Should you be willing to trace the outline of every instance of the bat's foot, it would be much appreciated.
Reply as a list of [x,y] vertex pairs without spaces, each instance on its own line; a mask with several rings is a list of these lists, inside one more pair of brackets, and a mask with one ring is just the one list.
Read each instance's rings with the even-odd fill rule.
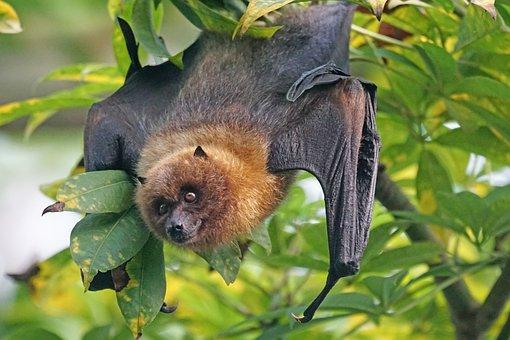
[[309,322],[312,318],[314,316],[308,316],[304,315],[302,316],[298,316],[293,313],[291,313],[292,317],[299,323],[305,323]]

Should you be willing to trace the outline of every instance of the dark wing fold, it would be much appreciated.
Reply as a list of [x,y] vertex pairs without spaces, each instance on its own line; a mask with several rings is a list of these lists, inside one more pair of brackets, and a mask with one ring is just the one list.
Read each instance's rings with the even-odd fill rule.
[[138,55],[138,45],[136,42],[134,34],[131,28],[127,22],[123,19],[117,16],[117,20],[122,32],[126,45],[126,46],[131,62],[130,66],[126,75],[126,80],[130,78],[132,74],[142,69],[141,63],[140,63]]
[[379,141],[375,124],[375,86],[348,76],[332,64],[327,64],[304,74],[292,87],[288,94],[288,99],[294,101],[307,90],[319,85],[328,86],[318,91],[316,87],[304,95],[313,96],[301,119],[285,132],[275,138],[272,144],[268,165],[271,171],[283,171],[295,169],[305,170],[317,177],[323,189],[325,200],[330,261],[329,273],[325,287],[298,320],[302,322],[309,321],[330,290],[341,277],[352,275],[358,271],[360,260],[366,245],[371,218],[371,211],[374,198],[379,146]]

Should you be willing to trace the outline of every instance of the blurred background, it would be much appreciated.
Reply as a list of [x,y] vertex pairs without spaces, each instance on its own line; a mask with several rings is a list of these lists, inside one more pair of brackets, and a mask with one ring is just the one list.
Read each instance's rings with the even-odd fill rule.
[[[70,230],[79,218],[75,213],[65,213],[60,216],[50,215],[41,218],[42,209],[52,202],[39,191],[39,185],[65,177],[74,164],[79,161],[82,153],[82,133],[86,110],[67,110],[49,119],[29,140],[24,139],[24,121],[18,121],[0,128],[0,150],[4,150],[0,158],[0,181],[2,188],[0,195],[0,298],[4,301],[12,297],[12,286],[4,274],[22,272],[37,260],[41,260],[68,246]],[[40,79],[57,67],[78,63],[97,62],[114,63],[111,41],[112,26],[103,0],[65,1],[22,1],[9,1],[16,8],[24,29],[22,33],[14,35],[0,34],[0,103],[4,103],[44,95],[60,88],[65,88],[67,84],[49,83],[40,83]]]
[[[0,127],[0,149],[9,152],[3,152],[0,161],[2,191],[0,195],[0,270],[3,274],[23,271],[36,261],[41,260],[68,246],[70,231],[80,217],[73,213],[63,213],[58,216],[49,214],[42,218],[40,213],[52,201],[40,192],[39,186],[67,176],[70,170],[80,159],[83,153],[82,136],[87,108],[64,110],[50,118],[28,139],[24,132],[26,118]],[[8,1],[17,11],[23,26],[23,32],[16,34],[0,34],[0,104],[41,96],[69,87],[70,82],[42,82],[43,77],[55,69],[68,65],[92,63],[116,65],[112,47],[113,26],[104,0],[80,0],[74,1],[58,0],[49,2],[40,0],[29,1]],[[176,12],[175,8],[167,4],[167,14],[174,18],[170,23],[165,23],[162,33],[173,32],[167,41],[170,51],[179,52],[189,45],[200,32]],[[6,299],[10,294],[12,287],[5,275],[0,275],[0,299]]]
[[[371,237],[360,275],[343,280],[335,287],[328,305],[311,324],[297,325],[289,315],[300,312],[322,286],[328,267],[324,214],[317,181],[303,174],[284,205],[267,223],[273,247],[271,257],[255,244],[247,254],[236,282],[228,287],[199,256],[165,246],[168,303],[180,303],[176,315],[159,314],[143,334],[146,339],[228,337],[232,338],[295,339],[312,336],[328,339],[354,338],[359,339],[453,339],[460,329],[452,322],[450,304],[441,292],[448,287],[462,285],[461,295],[479,307],[501,275],[510,247],[510,114],[508,98],[510,79],[510,3],[506,0],[497,5],[496,20],[479,7],[458,1],[413,1],[412,7],[393,0],[380,23],[368,10],[359,10],[355,15],[351,45],[351,71],[378,84],[378,125],[383,143],[381,156],[389,174],[419,211],[405,216],[395,216],[378,202],[375,206]],[[111,15],[130,0],[8,0],[19,16],[24,31],[17,34],[0,34],[0,105],[86,85],[91,92],[81,97],[88,104],[72,109],[58,107],[59,113],[43,111],[50,118],[30,135],[25,125],[37,126],[38,112],[18,120],[15,112],[6,125],[0,113],[0,338],[13,339],[131,339],[112,291],[83,293],[78,267],[71,261],[68,250],[70,232],[81,215],[69,212],[40,216],[43,209],[54,201],[39,191],[40,186],[68,176],[83,154],[83,128],[88,106],[121,86],[126,65]],[[172,55],[185,49],[200,33],[167,1],[163,1],[164,15],[161,32]],[[502,296],[499,313],[483,331],[494,340],[504,327],[510,327],[508,296]],[[246,0],[204,0],[205,4],[238,14],[246,9]],[[435,236],[435,241],[414,240],[405,232],[411,222],[423,225]],[[15,284],[6,273],[24,273],[34,264],[55,254],[24,284]],[[68,65],[86,65],[76,71],[52,72]],[[95,80],[85,79],[87,75],[100,75],[107,81]],[[159,62],[149,57],[148,63]]]

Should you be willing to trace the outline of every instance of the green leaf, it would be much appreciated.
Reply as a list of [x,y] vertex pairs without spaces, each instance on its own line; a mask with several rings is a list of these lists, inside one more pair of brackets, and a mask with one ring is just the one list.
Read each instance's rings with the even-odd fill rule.
[[140,42],[147,52],[157,57],[165,58],[169,58],[170,54],[162,40],[156,32],[153,25],[154,15],[154,4],[153,0],[135,0],[133,5],[132,24],[133,31],[138,41]]
[[417,212],[405,211],[393,211],[393,214],[400,219],[412,222],[423,224],[431,224],[449,228],[460,234],[464,233],[465,229],[463,225],[451,217],[439,215],[438,214],[432,215],[424,215]]
[[[187,19],[200,29],[204,29],[212,32],[221,33],[233,34],[238,24],[237,21],[207,6],[203,3],[197,0],[171,0],[172,2]],[[246,34],[255,38],[269,38],[273,36],[275,32],[281,28],[280,26],[272,27],[256,27],[252,26],[247,29]]]
[[77,223],[71,233],[71,253],[74,261],[79,265],[82,270],[91,275],[98,271],[104,272],[117,267],[129,260],[141,249],[146,242],[149,236],[149,231],[145,226],[134,206],[129,209],[122,213],[91,214],[84,217],[81,221]]
[[424,75],[426,75],[422,69],[415,63],[410,59],[405,56],[405,54],[401,53],[397,53],[387,49],[379,48],[374,50],[374,53],[376,56],[390,59],[399,64],[403,64],[408,66],[410,67],[416,71]]
[[108,11],[110,16],[113,21],[116,21],[117,17],[120,17],[128,21],[131,20],[131,16],[134,0],[108,0]]
[[250,1],[244,14],[240,19],[234,32],[234,36],[238,33],[241,35],[243,35],[257,19],[290,3],[295,0],[253,0]]
[[307,268],[322,271],[327,271],[329,267],[328,262],[323,260],[312,258],[314,257],[303,255],[274,255],[260,259],[271,266],[284,267],[296,267]]
[[471,110],[475,114],[479,117],[479,119],[486,123],[481,125],[487,125],[496,136],[498,139],[502,140],[507,147],[510,146],[510,121],[504,117],[499,115],[494,112],[472,102],[464,101],[460,103],[465,106]]
[[377,257],[381,253],[384,247],[389,240],[395,236],[399,234],[407,228],[407,223],[403,223],[398,221],[393,221],[381,225],[376,227],[370,231],[368,243],[363,256],[361,268],[365,265],[363,264],[372,258]]
[[509,95],[510,91],[510,87],[503,83],[491,78],[480,76],[469,77],[463,78],[463,80],[452,86],[449,91],[450,94],[466,94],[475,96],[479,97],[483,97],[496,98],[508,101],[510,99]]
[[387,309],[395,301],[402,296],[405,291],[404,288],[399,286],[406,273],[405,271],[401,271],[391,276],[385,277],[375,276],[371,276],[363,279],[363,283],[370,291],[374,296],[378,298],[384,308]]
[[72,81],[89,83],[108,84],[120,87],[124,82],[124,77],[119,72],[117,67],[100,64],[78,64],[64,67],[54,70],[44,77],[42,81],[54,80],[63,81]]
[[[491,19],[490,15],[485,11],[477,6],[479,6],[484,2],[488,3],[492,0],[472,0],[472,3],[477,2],[475,6],[468,6],[466,13],[463,18],[459,27],[458,36],[458,40],[455,49],[459,50],[489,35],[498,30],[500,25],[497,21]],[[490,8],[489,3],[486,7]]]
[[129,281],[126,287],[117,293],[117,301],[122,314],[124,317],[128,326],[135,337],[141,336],[143,328],[149,324],[156,316],[163,304],[166,290],[166,285],[164,261],[163,248],[162,242],[151,236],[137,255],[130,261],[126,264],[126,271],[129,277]]
[[54,333],[47,330],[39,327],[29,326],[22,326],[4,336],[2,340],[15,340],[24,339],[29,340],[33,339],[42,340],[61,340],[62,338]]
[[248,239],[259,245],[264,248],[264,249],[268,255],[271,251],[271,240],[268,231],[268,223],[267,222],[263,223],[259,226],[253,229],[248,237]]
[[105,326],[95,327],[87,331],[82,338],[82,340],[91,340],[106,339],[110,339],[110,335],[112,330],[112,325],[107,325]]
[[507,186],[495,188],[485,197],[485,201],[488,206],[488,219],[486,222],[486,227],[487,237],[500,235],[510,230],[510,186]]
[[387,250],[378,256],[373,258],[365,263],[364,267],[360,268],[364,272],[385,272],[398,269],[408,269],[415,265],[426,263],[434,258],[441,253],[441,247],[437,244],[430,242],[417,242],[408,246]]
[[46,110],[48,111],[44,111],[33,113],[29,118],[25,126],[24,135],[24,141],[28,141],[30,137],[37,128],[56,113],[58,111],[52,110]]
[[39,189],[43,194],[52,199],[55,200],[57,199],[57,194],[58,190],[63,183],[65,183],[66,179],[60,179],[54,181],[50,183],[39,185]]
[[59,91],[45,97],[27,99],[23,101],[7,103],[0,106],[0,126],[15,120],[34,113],[51,110],[59,110],[69,108],[89,107],[100,98],[96,95],[111,92],[117,89],[117,85],[113,86],[110,84],[85,84],[70,90]]
[[360,293],[348,292],[350,293],[342,293],[326,297],[326,298],[320,308],[326,309],[330,309],[335,310],[340,309],[358,312],[375,314],[379,314],[381,310],[376,304],[374,300],[371,296]]
[[197,254],[207,261],[209,265],[221,275],[227,285],[233,283],[235,280],[239,271],[241,263],[241,251],[237,242],[233,242],[226,245],[221,246],[214,249],[197,252]]
[[0,1],[0,33],[10,33],[8,34],[18,33],[22,31],[21,25],[17,14],[13,7],[9,4],[3,1]]
[[430,73],[441,87],[450,83],[456,82],[457,78],[456,64],[451,54],[444,49],[436,45],[428,44],[421,44],[415,46]]
[[441,191],[448,192],[452,192],[452,183],[447,169],[442,164],[433,152],[427,149],[423,149],[420,157],[418,173],[417,172],[416,183],[417,196],[419,201],[419,205],[422,211],[426,214],[430,214],[436,211],[437,207],[437,193]]
[[497,12],[495,6],[494,7],[495,0],[471,0],[470,2],[475,5],[480,7],[486,11],[491,15],[492,19],[496,19],[497,15]]
[[86,213],[106,213],[110,212],[119,213],[124,211],[132,205],[132,201],[134,186],[126,172],[119,170],[106,170],[102,171],[87,172],[72,177],[65,182],[59,189],[57,195],[57,200],[65,204],[65,210]]
[[461,125],[462,129],[468,133],[475,131],[483,122],[483,120],[479,118],[477,114],[465,106],[461,104],[456,101],[450,100],[444,100],[448,115],[455,120]]
[[306,242],[311,248],[310,253],[316,253],[320,255],[325,258],[329,257],[328,243],[326,230],[325,223],[325,219],[319,223],[309,223],[299,229],[299,234]]
[[510,163],[510,149],[508,145],[503,144],[501,140],[489,129],[485,127],[479,127],[476,131],[470,132],[464,132],[461,128],[454,129],[442,135],[434,141],[445,146],[449,146],[460,149],[470,153],[474,153],[502,163]]
[[456,193],[457,194],[447,193],[438,193],[438,200],[444,214],[460,221],[467,227],[471,228],[476,236],[483,229],[488,217],[488,207],[484,200],[475,194],[467,191]]

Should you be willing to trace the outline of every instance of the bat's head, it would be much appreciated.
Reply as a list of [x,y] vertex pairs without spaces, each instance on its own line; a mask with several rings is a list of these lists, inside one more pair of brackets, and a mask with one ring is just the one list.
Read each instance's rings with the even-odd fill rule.
[[257,170],[229,151],[213,146],[198,147],[184,149],[156,162],[142,177],[136,193],[136,201],[144,220],[156,235],[170,242],[197,250],[209,248],[226,243],[239,236],[247,233],[269,215],[282,197],[281,189],[276,180],[276,176],[269,173],[263,168]]

